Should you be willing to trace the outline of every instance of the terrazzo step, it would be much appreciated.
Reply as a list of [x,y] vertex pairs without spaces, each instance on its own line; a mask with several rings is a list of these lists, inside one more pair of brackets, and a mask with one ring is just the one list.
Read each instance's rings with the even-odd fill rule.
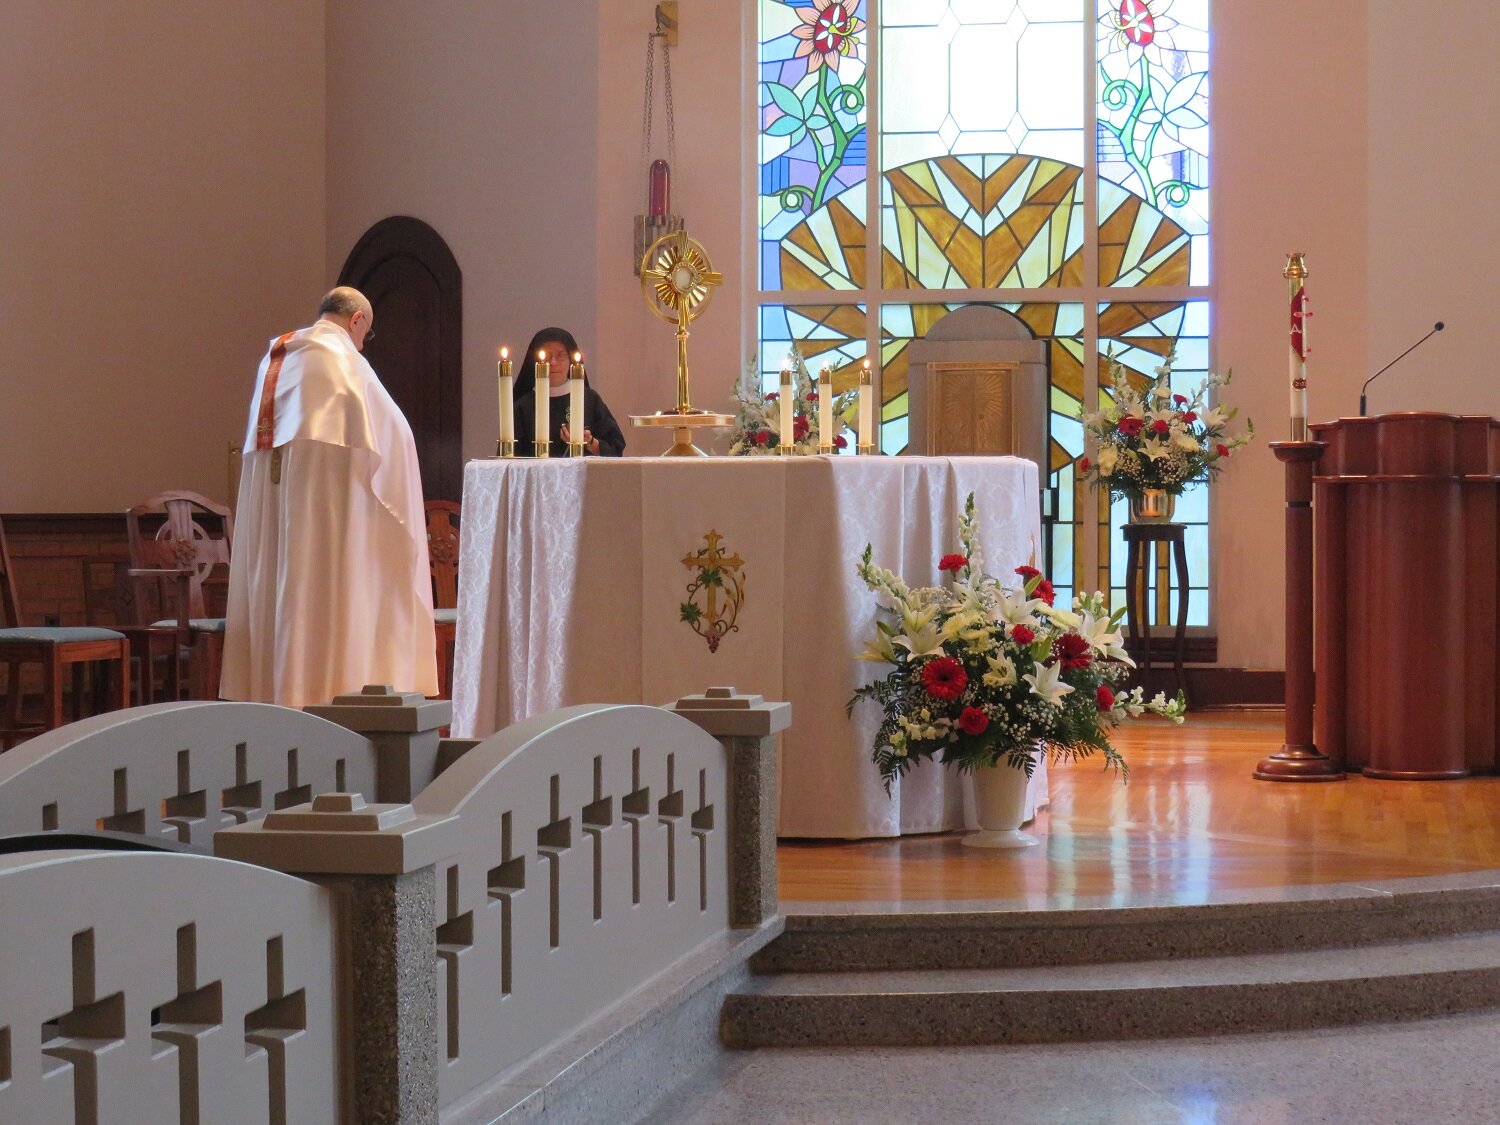
[[803,973],[760,977],[726,998],[719,1026],[724,1044],[739,1048],[782,1046],[935,1046],[1108,1040],[1298,1029],[1429,1017],[1500,1006],[1500,931],[1441,938],[1380,943],[1314,951],[1057,966],[1012,967],[970,970]]
[[1271,898],[1188,905],[1147,905],[1053,910],[1009,909],[787,914],[785,933],[753,958],[752,969],[759,973],[898,969],[954,969],[1131,961],[1329,948],[1478,932],[1491,927],[1500,915],[1500,888],[1494,872],[1473,876],[1473,886],[1454,886],[1452,877],[1371,887],[1348,885],[1303,888]]

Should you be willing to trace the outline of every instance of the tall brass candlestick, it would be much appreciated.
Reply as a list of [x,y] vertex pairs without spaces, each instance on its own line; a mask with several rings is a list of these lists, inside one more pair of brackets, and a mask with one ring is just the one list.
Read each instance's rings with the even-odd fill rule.
[[870,362],[867,358],[862,364],[858,394],[858,408],[859,430],[857,437],[857,450],[858,454],[873,455],[876,451],[874,412],[874,398],[873,377]]
[[1304,280],[1309,276],[1303,252],[1294,252],[1288,255],[1284,276],[1288,281],[1290,342],[1289,346],[1291,441],[1308,441],[1306,357],[1308,350],[1307,299]]
[[569,437],[569,456],[574,457],[583,457],[586,453],[584,434],[584,368],[581,362],[581,353],[574,352],[569,370],[569,413],[568,417]]
[[497,445],[497,457],[515,457],[515,451],[513,381],[513,366],[508,354],[508,348],[502,346],[499,350],[498,375],[499,419],[499,439]]
[[534,456],[538,458],[546,458],[550,456],[550,364],[547,359],[547,351],[539,350],[534,370],[534,396],[535,418]]
[[832,372],[829,364],[824,364],[820,370],[817,384],[819,432],[819,453],[830,454],[835,452],[834,440],[835,436],[833,414]]

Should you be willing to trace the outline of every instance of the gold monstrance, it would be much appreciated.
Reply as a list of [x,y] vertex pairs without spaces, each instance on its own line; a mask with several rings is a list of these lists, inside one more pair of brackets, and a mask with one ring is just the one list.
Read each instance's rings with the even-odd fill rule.
[[734,424],[732,416],[694,409],[690,400],[687,343],[690,323],[699,316],[710,300],[714,288],[722,283],[722,275],[714,270],[703,246],[684,231],[674,231],[656,240],[644,254],[640,273],[643,295],[654,313],[664,320],[676,323],[677,356],[676,407],[650,415],[630,417],[633,425],[643,427],[672,427],[675,441],[664,456],[704,455],[692,442],[693,429],[703,427],[725,428]]

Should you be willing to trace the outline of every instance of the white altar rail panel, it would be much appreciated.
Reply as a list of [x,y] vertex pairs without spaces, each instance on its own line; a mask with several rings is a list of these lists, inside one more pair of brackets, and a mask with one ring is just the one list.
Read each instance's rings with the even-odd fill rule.
[[340,1121],[335,989],[336,935],[332,895],[318,886],[274,872],[201,855],[163,852],[51,851],[0,857],[0,1121],[44,1125],[139,1125],[143,1122],[308,1124]]
[[56,728],[0,755],[0,836],[36,832],[104,829],[165,838],[206,850],[215,830],[262,817],[267,811],[297,805],[329,791],[374,793],[376,759],[368,738],[297,710],[257,703],[199,702],[155,704],[97,716]]
[[502,730],[470,750],[420,794],[411,807],[419,816],[457,820],[455,855],[437,867],[441,1101],[445,1105],[558,1041],[729,926],[726,761],[725,747],[698,727],[664,709],[627,705],[570,707]]

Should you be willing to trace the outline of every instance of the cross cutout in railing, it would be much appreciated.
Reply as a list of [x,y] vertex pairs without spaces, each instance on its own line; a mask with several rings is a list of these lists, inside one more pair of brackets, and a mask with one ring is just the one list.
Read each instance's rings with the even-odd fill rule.
[[677,823],[684,816],[684,792],[676,787],[675,774],[675,753],[667,753],[667,793],[658,803],[657,814],[661,825],[665,826],[667,834],[667,873],[668,903],[676,903],[676,841]]
[[273,807],[278,810],[309,802],[312,798],[310,784],[299,784],[299,770],[298,749],[294,747],[287,750],[287,787],[273,795]]
[[552,775],[550,781],[550,810],[551,822],[537,830],[537,851],[549,862],[550,914],[549,939],[551,948],[558,948],[560,941],[560,915],[561,911],[560,864],[561,855],[572,848],[571,818],[561,816],[560,785],[560,775]]
[[238,743],[235,748],[235,785],[221,792],[221,810],[238,824],[242,824],[259,814],[262,808],[262,789],[260,780],[253,781],[249,780],[247,743]]
[[447,869],[446,921],[436,928],[436,953],[445,966],[446,986],[446,1023],[447,1057],[450,1061],[458,1058],[460,1047],[460,963],[465,953],[472,947],[474,939],[474,911],[457,912],[460,904],[459,885],[459,866],[455,864]]
[[216,980],[200,986],[198,981],[196,924],[190,923],[177,930],[177,996],[152,1011],[152,1039],[168,1046],[154,1055],[164,1054],[166,1049],[176,1048],[178,1057],[179,1119],[184,1122],[199,1120],[199,1095],[203,1088],[200,1078],[200,1041],[222,1025],[223,1001],[222,981]]
[[650,815],[650,788],[641,786],[641,748],[633,748],[632,753],[632,791],[622,798],[621,805],[622,819],[629,823],[631,829],[632,863],[632,903],[639,906],[641,898],[641,822]]
[[81,1122],[97,1121],[99,1111],[99,1057],[125,1040],[125,993],[117,992],[102,999],[97,999],[95,933],[92,928],[73,935],[72,950],[73,1006],[71,1010],[44,1022],[41,1031],[42,1054],[73,1068],[74,1119]]
[[128,770],[124,766],[115,770],[113,776],[113,815],[98,820],[96,827],[103,830],[135,834],[145,834],[145,808],[129,809]]
[[581,819],[582,831],[591,838],[593,857],[593,917],[597,921],[602,919],[603,861],[603,832],[612,826],[614,821],[613,810],[614,797],[603,795],[603,781],[602,756],[595,756],[593,763],[593,801],[582,810]]
[[176,829],[178,841],[185,844],[192,844],[195,826],[203,823],[207,818],[207,799],[205,789],[191,789],[191,750],[184,749],[177,753],[177,793],[163,800],[162,822]]
[[501,995],[506,996],[512,992],[512,951],[513,897],[525,889],[525,857],[515,856],[512,849],[512,811],[504,811],[501,817],[501,863],[487,873],[487,890],[490,898],[499,902],[501,913]]
[[699,769],[699,790],[698,807],[690,816],[690,829],[698,844],[699,864],[700,911],[706,911],[708,903],[708,861],[707,852],[708,836],[714,829],[714,806],[707,801],[706,769]]
[[284,937],[278,935],[267,941],[267,1003],[246,1014],[244,1021],[245,1041],[253,1049],[246,1054],[251,1058],[263,1051],[267,1056],[269,1121],[287,1123],[287,1103],[288,1099],[286,1053],[287,1043],[307,1028],[305,989],[299,989],[289,994],[285,991],[284,968]]

